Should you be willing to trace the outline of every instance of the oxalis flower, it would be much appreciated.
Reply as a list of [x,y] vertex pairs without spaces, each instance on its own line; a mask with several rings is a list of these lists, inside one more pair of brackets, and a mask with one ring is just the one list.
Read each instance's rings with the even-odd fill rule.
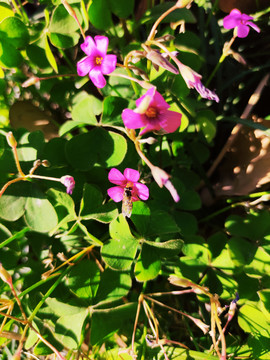
[[114,168],[109,171],[108,177],[109,181],[117,186],[109,188],[107,191],[108,195],[116,202],[123,201],[122,208],[122,212],[124,216],[130,217],[132,210],[132,203],[136,201],[143,200],[147,200],[149,196],[149,190],[147,186],[139,182],[140,175],[138,171],[133,169],[127,168],[125,169],[123,175],[118,169]]
[[102,88],[106,85],[106,81],[103,75],[107,75],[114,71],[116,67],[117,58],[116,55],[107,55],[107,51],[109,40],[106,36],[95,36],[94,39],[90,36],[87,36],[83,44],[81,44],[81,48],[87,56],[81,60],[77,64],[77,72],[79,76],[84,76],[88,74],[91,80],[96,87]]
[[73,177],[69,175],[65,175],[60,178],[61,183],[65,186],[66,186],[66,190],[67,194],[70,194],[71,195],[75,186],[75,181]]
[[195,88],[202,98],[204,98],[218,102],[219,102],[219,98],[215,92],[208,89],[202,84],[201,80],[202,76],[189,67],[179,62],[177,62],[181,74],[189,89],[190,88]]
[[243,13],[243,15],[238,9],[234,9],[232,10],[231,10],[230,14],[226,16],[223,20],[223,24],[224,28],[229,29],[235,28],[235,36],[240,37],[238,38],[243,38],[247,37],[248,34],[250,29],[249,27],[251,27],[256,31],[259,33],[260,31],[259,27],[251,22],[250,20],[253,20],[253,17]]
[[142,135],[148,132],[153,131],[159,131],[167,133],[171,133],[177,130],[181,123],[182,114],[177,112],[168,110],[170,106],[163,98],[160,93],[159,94],[153,86],[143,96],[136,100],[136,104],[137,108],[135,110],[127,109],[123,110],[122,114],[122,118],[125,126],[129,129],[133,129],[144,128],[139,135]]

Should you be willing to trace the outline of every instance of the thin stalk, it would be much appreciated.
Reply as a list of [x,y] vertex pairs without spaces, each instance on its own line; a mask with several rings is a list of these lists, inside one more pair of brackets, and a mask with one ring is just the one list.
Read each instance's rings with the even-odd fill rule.
[[205,86],[208,87],[212,79],[220,67],[222,63],[229,54],[229,49],[230,51],[231,46],[236,38],[237,37],[233,36],[228,44],[225,44],[224,46],[222,55],[221,55],[219,60],[214,69],[208,78],[208,79]]
[[132,355],[135,354],[134,348],[135,340],[135,334],[138,322],[140,312],[141,304],[143,300],[143,295],[141,294],[138,299],[138,303],[137,310],[136,314],[135,319],[133,330],[132,336],[131,347]]
[[5,246],[9,244],[11,242],[17,239],[19,239],[24,236],[24,234],[30,230],[27,226],[26,228],[25,228],[9,238],[4,241],[0,244],[0,249]]

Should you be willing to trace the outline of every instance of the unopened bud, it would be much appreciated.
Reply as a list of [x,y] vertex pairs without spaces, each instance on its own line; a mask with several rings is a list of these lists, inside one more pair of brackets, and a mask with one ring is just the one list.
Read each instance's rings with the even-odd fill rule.
[[179,72],[175,66],[174,66],[156,50],[150,50],[147,54],[146,56],[152,63],[165,69],[166,70],[171,72],[175,74],[179,74]]
[[12,132],[11,131],[7,133],[6,136],[7,141],[9,146],[13,148],[17,146],[17,142],[14,137]]
[[157,142],[157,139],[152,137],[147,137],[149,138],[141,139],[138,141],[141,143],[146,143],[150,145],[151,145]]
[[41,165],[45,167],[50,167],[50,165],[51,165],[49,161],[45,159],[46,160],[42,160]]
[[193,0],[178,0],[176,4],[174,5],[179,8],[183,8],[189,6],[191,5],[189,4],[191,4]]
[[25,88],[33,85],[37,83],[38,81],[39,83],[39,78],[34,76],[32,77],[31,77],[24,82],[23,81],[22,87]]
[[161,42],[167,42],[175,39],[176,38],[172,35],[168,34],[165,35],[155,39],[156,41]]
[[10,286],[12,286],[12,278],[10,274],[5,270],[1,263],[0,264],[0,277],[2,280],[4,282]]

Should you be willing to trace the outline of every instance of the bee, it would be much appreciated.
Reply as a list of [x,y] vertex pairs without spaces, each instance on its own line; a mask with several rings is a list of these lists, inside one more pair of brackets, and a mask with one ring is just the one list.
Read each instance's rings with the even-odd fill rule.
[[128,182],[125,187],[124,190],[122,204],[122,213],[124,217],[130,217],[132,213],[132,194],[133,184],[129,182]]

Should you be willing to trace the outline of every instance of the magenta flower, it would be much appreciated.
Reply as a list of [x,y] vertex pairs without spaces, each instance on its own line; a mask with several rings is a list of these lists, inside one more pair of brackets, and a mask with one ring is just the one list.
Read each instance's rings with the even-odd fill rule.
[[106,85],[106,81],[103,75],[109,74],[115,70],[116,66],[117,59],[116,55],[107,55],[107,51],[109,40],[106,36],[95,36],[94,39],[90,36],[87,36],[83,44],[81,44],[81,48],[87,56],[81,60],[77,64],[77,72],[79,76],[84,76],[88,74],[91,80],[96,87],[102,88]]
[[239,37],[239,38],[243,38],[247,37],[248,34],[250,29],[249,27],[251,27],[256,31],[259,33],[260,31],[259,27],[251,22],[250,20],[253,20],[253,17],[243,13],[243,15],[238,9],[234,9],[232,10],[231,10],[230,14],[226,16],[223,20],[223,24],[224,28],[229,29],[235,28],[235,35]]
[[75,186],[75,181],[73,177],[69,175],[65,175],[60,178],[61,183],[65,186],[66,186],[66,190],[67,194],[70,194],[71,195]]
[[122,113],[122,118],[125,126],[129,129],[133,129],[144,128],[140,133],[142,135],[148,132],[153,131],[162,131],[167,133],[171,133],[177,130],[181,123],[182,114],[177,112],[168,110],[170,106],[158,92],[152,86],[143,96],[136,100],[136,104],[137,108],[134,110],[128,109],[124,109]]
[[139,197],[142,200],[147,200],[149,196],[149,190],[147,186],[139,182],[138,182],[140,175],[138,171],[133,169],[127,168],[125,169],[123,175],[117,168],[112,168],[109,173],[108,176],[109,181],[118,186],[109,188],[107,191],[108,195],[116,202],[119,202],[123,200],[125,188],[131,188],[131,202],[139,201]]
[[208,89],[202,84],[201,79],[202,76],[189,67],[179,62],[180,63],[177,63],[181,74],[189,89],[190,88],[195,88],[202,98],[204,98],[218,102],[219,102],[219,98],[214,91],[212,91]]

